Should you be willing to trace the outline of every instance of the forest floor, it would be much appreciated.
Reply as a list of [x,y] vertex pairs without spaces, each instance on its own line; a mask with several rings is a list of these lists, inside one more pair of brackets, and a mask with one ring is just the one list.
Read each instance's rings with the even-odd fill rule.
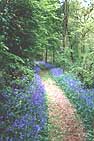
[[64,96],[64,92],[57,86],[55,82],[49,75],[47,71],[42,71],[40,74],[40,75],[42,78],[43,84],[44,84],[47,95],[48,103],[48,130],[49,136],[48,134],[49,141],[85,141],[85,132],[84,127],[81,121],[81,120],[77,114],[76,110],[65,95]]

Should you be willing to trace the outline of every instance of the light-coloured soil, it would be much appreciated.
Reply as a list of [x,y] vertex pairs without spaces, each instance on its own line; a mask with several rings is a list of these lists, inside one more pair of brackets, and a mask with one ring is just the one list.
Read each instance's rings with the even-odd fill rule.
[[[47,77],[43,76],[43,74],[42,73],[43,82],[47,94],[48,102],[48,109],[49,117],[48,121],[49,137],[49,141],[86,141],[85,136],[85,131],[82,123],[75,109],[71,103],[70,103],[69,99],[65,96],[63,92],[49,76],[47,73]],[[44,79],[45,78],[47,79]]]

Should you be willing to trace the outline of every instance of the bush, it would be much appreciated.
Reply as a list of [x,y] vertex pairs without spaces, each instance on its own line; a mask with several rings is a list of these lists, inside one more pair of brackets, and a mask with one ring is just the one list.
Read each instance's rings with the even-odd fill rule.
[[82,82],[84,86],[85,87],[90,88],[94,87],[94,53],[93,52],[85,55],[83,60],[80,64],[76,64],[71,70],[71,72],[76,73],[76,74],[80,79]]

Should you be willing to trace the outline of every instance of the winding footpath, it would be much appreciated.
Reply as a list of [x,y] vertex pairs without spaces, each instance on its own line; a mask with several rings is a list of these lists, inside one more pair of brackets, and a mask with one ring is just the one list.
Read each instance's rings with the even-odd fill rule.
[[68,99],[64,94],[60,88],[56,85],[55,81],[51,79],[48,73],[49,72],[41,72],[40,74],[42,78],[43,84],[44,84],[47,95],[48,103],[48,113],[49,117],[48,122],[49,141],[86,141],[85,137],[85,133],[83,125],[75,109]]

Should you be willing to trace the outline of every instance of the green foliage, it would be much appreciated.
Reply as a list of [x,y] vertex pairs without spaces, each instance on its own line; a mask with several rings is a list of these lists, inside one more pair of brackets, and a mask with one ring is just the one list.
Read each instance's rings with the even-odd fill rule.
[[[34,27],[33,26],[34,24],[32,20],[32,6],[29,0],[24,0],[26,1],[19,0],[15,1],[11,0],[12,1],[0,1],[0,60],[1,68],[0,72],[1,80],[1,85],[2,89],[8,86],[12,86],[12,80],[13,78],[13,83],[20,83],[20,81],[21,77],[25,76],[29,79],[31,80],[33,76],[33,71],[29,69],[29,68],[24,65],[26,65],[24,59],[22,59],[24,55],[24,48],[29,48],[33,43],[34,45],[34,40],[33,31]],[[3,82],[2,84],[2,80],[3,78]],[[32,30],[32,34],[31,31],[31,29]],[[33,38],[33,39],[31,38],[32,36]],[[31,28],[32,25],[32,29]]]
[[[51,52],[49,56],[51,56],[52,52],[54,52],[53,48],[56,49],[59,45],[59,40],[60,34],[59,36],[60,29],[59,25],[61,21],[60,20],[59,10],[60,6],[59,2],[54,0],[55,1],[43,0],[45,1],[25,0],[18,0],[14,1],[14,0],[9,1],[5,1],[1,0],[0,3],[0,60],[1,68],[0,75],[2,79],[1,80],[1,85],[2,89],[9,86],[12,86],[12,83],[16,83],[18,84],[20,83],[20,79],[24,76],[31,80],[33,76],[33,72],[31,68],[33,64],[34,59],[43,59],[45,55],[45,49],[48,48],[49,52]],[[2,84],[2,80],[3,78],[3,82]]]
[[70,69],[68,68],[71,67],[72,63],[71,58],[71,54],[72,50],[67,47],[66,47],[62,53],[57,52],[57,56],[56,61],[57,65],[61,66],[62,67],[66,70]]
[[0,27],[3,27],[1,28],[0,29],[0,34],[6,37],[4,41],[5,45],[9,48],[10,52],[14,53],[21,56],[24,48],[28,48],[33,44],[34,44],[35,37],[33,35],[34,23],[32,21],[32,7],[29,2],[29,0],[24,0],[26,1],[19,0],[15,1],[11,0],[13,1],[4,2],[6,1],[1,1],[0,8]]
[[84,86],[89,88],[93,87],[94,83],[94,53],[92,52],[90,53],[88,53],[84,55],[83,62],[82,61],[80,65],[76,64],[76,66],[75,66],[70,70],[75,73],[76,73],[77,76],[79,76],[80,80],[83,82]]
[[[94,56],[94,45],[93,47],[94,41],[94,33],[93,35],[94,27],[94,2],[91,2],[88,6],[84,5],[82,5],[79,1],[71,0],[72,1],[68,1],[68,22],[67,41],[68,47],[64,48],[62,46],[61,52],[57,51],[57,64],[64,67],[67,71],[71,71],[77,74],[82,82],[83,82],[85,87],[94,87]],[[63,16],[64,12],[64,10],[62,13]],[[64,9],[64,5],[62,5],[62,6]],[[64,32],[64,27],[62,29]],[[62,50],[63,48],[63,52],[62,54]],[[84,3],[83,0],[82,2]],[[63,38],[62,40],[64,40]]]
[[[35,31],[36,35],[37,39],[36,37],[36,41],[35,52],[37,49],[37,53],[35,53],[35,57],[41,59],[41,60],[45,58],[46,51],[45,51],[47,47],[47,52],[50,52],[48,56],[48,58],[51,58],[53,50],[53,46],[56,50],[59,47],[60,43],[59,39],[60,37],[60,26],[59,26],[61,22],[60,17],[60,15],[58,13],[60,7],[59,2],[54,0],[55,1],[44,0],[36,3],[37,7],[37,9],[35,9],[35,11],[34,16],[38,26],[37,31]],[[50,60],[51,62],[51,59]]]

